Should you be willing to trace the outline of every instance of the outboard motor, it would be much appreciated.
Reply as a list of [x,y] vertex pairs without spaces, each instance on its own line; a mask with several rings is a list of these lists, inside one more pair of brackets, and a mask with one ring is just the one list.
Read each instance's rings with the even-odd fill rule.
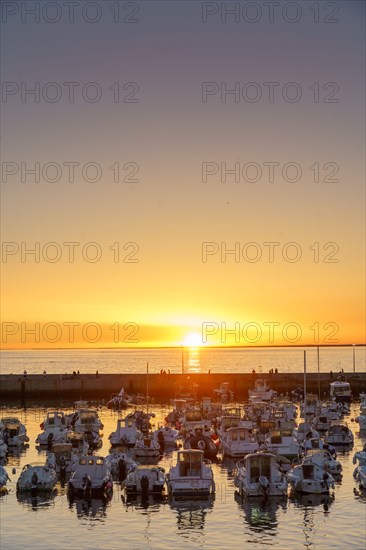
[[82,487],[84,495],[84,499],[91,499],[91,485],[92,487],[91,479],[89,475],[84,475],[83,479],[83,483]]
[[149,492],[149,480],[147,476],[145,475],[143,475],[140,483],[141,485],[142,497],[147,497]]
[[38,477],[37,473],[35,471],[32,475],[31,480],[32,487],[31,488],[31,495],[35,495],[37,491]]
[[260,476],[258,482],[259,480],[259,483],[262,488],[265,499],[267,499],[269,495],[269,482],[268,478],[264,476]]
[[329,474],[326,472],[324,472],[323,476],[323,480],[325,485],[327,489],[328,491],[329,489],[329,481],[328,483],[329,478]]
[[60,458],[60,475],[61,477],[65,477],[66,473],[66,461],[64,456],[62,455]]
[[165,446],[165,441],[164,436],[161,430],[160,432],[159,430],[158,435],[158,440],[161,452],[164,452]]
[[126,463],[124,459],[122,457],[118,462],[118,478],[120,482],[124,481],[126,477],[127,471]]

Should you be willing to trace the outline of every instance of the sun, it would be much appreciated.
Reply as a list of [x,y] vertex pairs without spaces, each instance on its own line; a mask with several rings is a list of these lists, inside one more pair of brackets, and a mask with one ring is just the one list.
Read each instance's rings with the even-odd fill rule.
[[183,343],[184,346],[191,347],[198,347],[203,345],[202,338],[201,334],[197,332],[189,332],[185,337]]

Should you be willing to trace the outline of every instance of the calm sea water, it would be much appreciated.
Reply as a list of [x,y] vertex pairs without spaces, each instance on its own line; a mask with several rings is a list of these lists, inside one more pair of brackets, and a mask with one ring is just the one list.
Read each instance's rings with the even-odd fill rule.
[[[145,548],[160,550],[204,548],[208,549],[241,548],[247,545],[255,550],[272,547],[281,550],[313,549],[324,550],[364,549],[366,533],[366,494],[360,494],[352,475],[354,467],[352,460],[354,452],[362,447],[366,440],[366,433],[362,437],[355,431],[355,447],[351,450],[339,452],[339,458],[343,465],[343,481],[336,485],[334,499],[307,497],[272,500],[267,504],[257,499],[243,500],[236,495],[231,471],[234,463],[217,461],[213,466],[216,485],[216,496],[213,502],[156,502],[126,504],[119,484],[115,483],[113,498],[107,503],[94,499],[88,504],[80,500],[70,505],[64,487],[57,485],[58,494],[50,500],[43,500],[27,498],[18,499],[15,492],[15,483],[24,464],[45,459],[45,452],[35,449],[35,439],[40,430],[39,425],[48,409],[33,408],[25,410],[1,410],[0,415],[15,414],[26,424],[30,438],[29,448],[18,456],[11,456],[6,467],[12,481],[8,485],[11,493],[0,498],[1,526],[1,549],[6,550],[17,550],[22,547],[30,550],[69,549],[122,549],[141,550]],[[108,434],[115,429],[117,414],[103,408],[100,415],[104,424],[104,444],[101,454],[108,454]],[[174,457],[174,453],[165,456],[160,463],[168,469]],[[157,422],[167,413],[168,409],[155,408]],[[354,417],[358,409],[354,404],[350,417]],[[349,421],[354,431],[359,426]],[[11,473],[14,466],[17,473]]]
[[[40,374],[45,370],[49,373],[71,373],[78,370],[82,373],[92,373],[97,370],[101,373],[113,373],[146,372],[147,361],[151,373],[169,369],[174,374],[182,371],[182,358],[186,372],[222,372],[251,372],[253,368],[258,372],[266,373],[272,368],[276,368],[281,372],[303,372],[303,350],[307,349],[307,368],[309,372],[317,372],[317,348],[224,348],[180,348],[158,349],[126,349],[42,350],[2,351],[0,356],[1,362],[1,374],[21,374],[25,369],[29,373]],[[352,372],[355,365],[356,372],[366,372],[366,346],[348,347],[328,347],[319,349],[319,364],[321,372],[339,372],[342,368],[346,372]]]

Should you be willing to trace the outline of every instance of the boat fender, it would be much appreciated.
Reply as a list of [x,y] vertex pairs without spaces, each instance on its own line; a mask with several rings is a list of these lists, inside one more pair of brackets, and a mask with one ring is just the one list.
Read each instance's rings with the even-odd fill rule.
[[204,440],[202,439],[201,439],[197,441],[197,448],[203,451],[205,450],[206,445]]

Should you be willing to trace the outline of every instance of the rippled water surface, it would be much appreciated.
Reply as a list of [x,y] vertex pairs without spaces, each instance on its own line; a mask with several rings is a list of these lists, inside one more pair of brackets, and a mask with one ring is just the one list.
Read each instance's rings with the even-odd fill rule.
[[[174,502],[170,500],[126,503],[120,484],[115,483],[113,497],[108,503],[94,498],[90,504],[77,499],[72,505],[68,500],[65,487],[58,483],[56,496],[50,499],[28,498],[18,499],[15,490],[16,481],[24,464],[45,459],[46,452],[35,449],[35,439],[40,431],[39,426],[48,409],[32,408],[25,411],[1,409],[1,416],[15,414],[26,424],[30,438],[29,447],[19,455],[10,456],[6,468],[12,481],[8,485],[10,493],[0,498],[1,524],[1,549],[25,549],[112,549],[116,548],[141,549],[205,548],[209,549],[240,548],[248,544],[253,550],[274,547],[280,549],[364,549],[366,533],[366,494],[361,494],[352,474],[354,469],[352,459],[355,451],[361,448],[366,441],[366,434],[358,434],[358,425],[350,421],[357,415],[358,407],[355,403],[347,420],[356,435],[354,449],[339,451],[338,456],[343,466],[343,481],[336,485],[334,498],[307,497],[269,500],[268,504],[259,499],[242,500],[235,492],[232,473],[233,463],[219,460],[213,466],[216,485],[215,501],[199,502],[188,501]],[[115,429],[118,414],[101,408],[100,415],[104,424],[104,444],[100,454],[107,455],[109,450],[108,434]],[[165,416],[169,409],[154,407],[156,423]],[[164,456],[159,465],[169,468],[175,453],[171,453]],[[11,474],[14,467],[17,473]]]

